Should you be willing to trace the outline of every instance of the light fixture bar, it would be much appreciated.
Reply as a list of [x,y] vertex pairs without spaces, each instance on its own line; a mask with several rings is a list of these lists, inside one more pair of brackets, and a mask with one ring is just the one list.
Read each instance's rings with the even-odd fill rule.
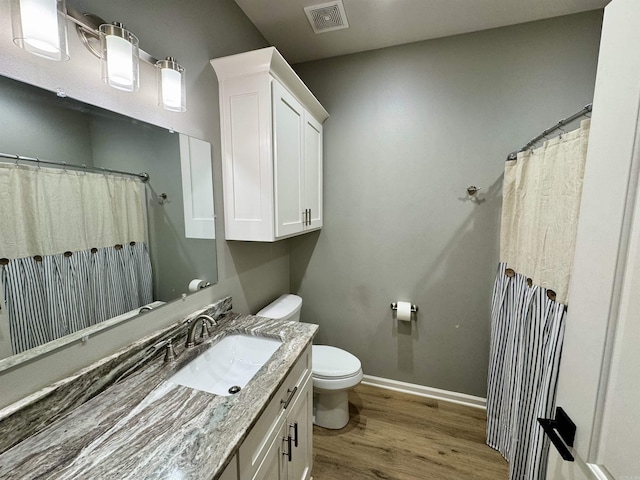
[[[92,38],[99,39],[99,26],[109,22],[107,22],[94,15],[89,15],[83,14],[71,7],[67,5],[66,9],[67,13],[67,18],[77,25],[85,35],[90,35]],[[151,65],[155,66],[158,60],[139,47],[138,51],[139,59]],[[81,38],[83,42],[92,53],[99,58],[101,58],[100,52],[93,47],[89,46],[81,34]]]
[[[120,23],[108,23],[97,15],[81,12],[71,7],[66,7],[65,0],[10,0],[20,6],[24,2],[28,5],[44,2],[46,6],[50,6],[49,2],[58,2],[58,9],[61,16],[74,23],[80,40],[91,53],[101,60],[103,81],[114,88],[131,92],[138,91],[140,78],[139,65],[140,59],[157,69],[158,105],[167,110],[177,112],[186,112],[186,93],[185,70],[172,56],[159,60],[140,48],[137,37]],[[19,12],[20,8],[14,8],[13,12]],[[66,50],[66,26],[64,46]],[[12,14],[18,20],[20,15]]]

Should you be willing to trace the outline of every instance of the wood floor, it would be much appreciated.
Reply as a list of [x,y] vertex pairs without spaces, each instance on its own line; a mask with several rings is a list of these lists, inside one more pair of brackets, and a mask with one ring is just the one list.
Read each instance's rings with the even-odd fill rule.
[[508,464],[497,452],[485,445],[486,414],[483,410],[401,393],[364,385],[360,385],[349,393],[351,419],[348,425],[340,430],[329,430],[315,426],[313,438],[314,461],[312,475],[314,480],[370,480],[374,479],[397,480],[499,480],[507,478]]

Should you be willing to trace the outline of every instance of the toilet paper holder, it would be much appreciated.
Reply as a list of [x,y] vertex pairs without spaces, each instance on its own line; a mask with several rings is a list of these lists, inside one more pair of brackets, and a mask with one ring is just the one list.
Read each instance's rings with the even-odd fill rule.
[[[413,313],[417,313],[418,311],[418,306],[414,304],[412,304],[411,307],[411,312]],[[396,309],[397,311],[397,302],[394,302],[390,304],[390,308],[395,311]]]

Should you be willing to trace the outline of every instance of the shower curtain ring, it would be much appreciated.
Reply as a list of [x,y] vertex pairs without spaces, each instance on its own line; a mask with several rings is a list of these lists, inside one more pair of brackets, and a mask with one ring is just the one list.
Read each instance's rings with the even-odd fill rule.
[[37,169],[40,170],[40,159],[37,157],[35,157],[36,162],[37,166]]
[[563,127],[563,123],[561,122],[560,121],[557,125],[557,129],[559,129],[561,133],[560,132],[559,138],[562,139],[562,136],[567,133],[562,127]]
[[17,154],[15,157],[16,161],[15,162],[15,167],[18,167],[19,165],[20,158]]

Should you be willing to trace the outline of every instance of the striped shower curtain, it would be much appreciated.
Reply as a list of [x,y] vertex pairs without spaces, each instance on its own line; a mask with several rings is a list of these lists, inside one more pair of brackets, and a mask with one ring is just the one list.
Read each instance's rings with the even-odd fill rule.
[[492,300],[492,325],[487,404],[487,444],[501,453],[509,462],[509,480],[541,480],[546,478],[546,463],[549,444],[536,418],[552,418],[555,405],[555,392],[561,355],[569,288],[589,131],[589,120],[584,120],[579,129],[547,142],[540,148],[518,154],[517,160],[507,162],[504,177],[500,256]]
[[145,241],[146,232],[142,188],[138,180],[109,175],[0,164],[0,278],[9,324],[11,347],[14,354],[40,345],[152,302],[152,278],[149,254]]

